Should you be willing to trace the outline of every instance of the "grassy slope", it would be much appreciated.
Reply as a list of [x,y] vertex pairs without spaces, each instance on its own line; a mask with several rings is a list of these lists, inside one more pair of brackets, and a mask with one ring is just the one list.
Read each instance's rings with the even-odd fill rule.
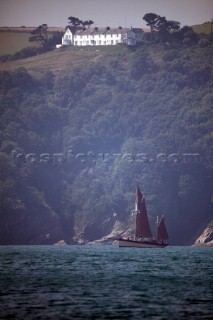
[[5,63],[0,63],[0,71],[3,70],[12,71],[17,68],[22,67],[26,68],[30,73],[36,76],[39,75],[48,70],[56,74],[57,73],[64,69],[74,67],[85,65],[91,62],[108,60],[108,58],[118,57],[122,57],[126,54],[128,50],[127,48],[118,46],[114,47],[108,46],[110,47],[87,47],[83,48],[75,47],[71,47],[63,49],[56,49],[53,51],[33,57],[28,58],[9,62]]
[[211,33],[211,23],[209,22],[205,22],[205,23],[198,25],[196,25],[192,26],[193,30],[197,33],[203,33],[207,34]]

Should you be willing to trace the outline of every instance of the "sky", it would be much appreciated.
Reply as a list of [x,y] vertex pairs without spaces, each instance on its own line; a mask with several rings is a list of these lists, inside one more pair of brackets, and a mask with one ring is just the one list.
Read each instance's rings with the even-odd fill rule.
[[64,27],[67,25],[69,16],[75,16],[82,20],[86,20],[90,19],[94,21],[95,25],[102,27],[109,26],[114,27],[121,26],[145,27],[145,23],[141,18],[147,13],[152,12],[164,16],[169,20],[175,20],[180,22],[181,26],[199,24],[213,19],[213,0],[0,0],[0,26],[31,26],[35,27],[46,22],[47,26]]

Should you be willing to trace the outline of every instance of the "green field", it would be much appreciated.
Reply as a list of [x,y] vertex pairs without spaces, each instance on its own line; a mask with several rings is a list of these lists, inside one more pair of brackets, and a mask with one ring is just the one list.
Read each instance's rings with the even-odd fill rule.
[[203,33],[207,34],[211,33],[211,22],[205,22],[205,23],[197,25],[192,26],[193,30],[197,33]]
[[11,54],[13,54],[28,46],[32,46],[33,44],[28,41],[29,36],[30,38],[30,33],[26,32],[0,32],[0,55]]

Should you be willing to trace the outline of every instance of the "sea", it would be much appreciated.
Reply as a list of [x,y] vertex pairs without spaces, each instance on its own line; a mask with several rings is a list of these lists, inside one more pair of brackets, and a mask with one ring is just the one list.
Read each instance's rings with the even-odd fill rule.
[[130,320],[145,319],[161,320],[165,319],[190,320],[213,319],[213,247],[177,247],[169,246],[163,249],[159,248],[148,249],[134,248],[121,248],[114,246],[74,245],[65,246],[0,246],[0,319],[46,319],[126,319]]

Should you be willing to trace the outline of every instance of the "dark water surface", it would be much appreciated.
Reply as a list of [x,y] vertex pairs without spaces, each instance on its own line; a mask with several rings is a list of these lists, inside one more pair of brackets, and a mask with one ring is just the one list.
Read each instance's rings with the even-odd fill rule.
[[0,319],[134,319],[178,319],[212,319],[213,313],[213,248],[179,247],[170,247],[163,249],[148,249],[120,248],[113,246],[65,246],[61,247],[51,246],[9,246],[0,248]]

